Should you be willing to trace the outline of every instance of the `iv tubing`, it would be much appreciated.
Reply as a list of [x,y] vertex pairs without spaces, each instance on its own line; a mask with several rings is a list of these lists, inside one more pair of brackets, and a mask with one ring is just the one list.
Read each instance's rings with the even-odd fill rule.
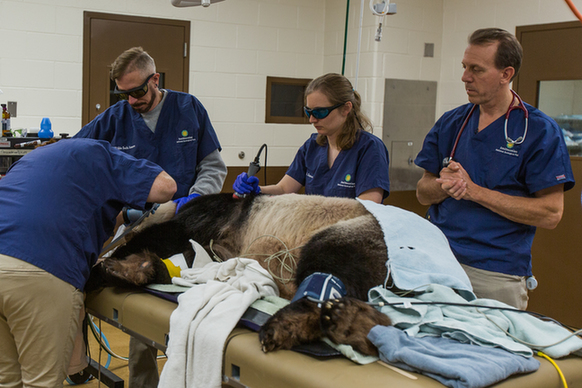
[[356,64],[356,70],[355,77],[354,90],[357,90],[358,84],[358,80],[359,66],[360,58],[361,40],[363,24],[364,8],[364,0],[361,0],[360,17],[360,21],[358,37],[357,55]]
[[565,0],[565,1],[576,17],[582,22],[582,15],[578,10],[574,4],[573,5],[572,0]]
[[345,68],[346,54],[347,42],[348,28],[349,14],[350,0],[347,0],[346,15],[345,26],[344,37],[343,54],[342,65],[342,69],[341,74],[345,76]]

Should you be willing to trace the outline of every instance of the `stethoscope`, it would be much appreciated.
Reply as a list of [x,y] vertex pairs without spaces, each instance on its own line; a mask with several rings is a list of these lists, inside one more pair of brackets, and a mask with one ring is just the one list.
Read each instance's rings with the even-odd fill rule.
[[[508,148],[512,148],[514,145],[518,145],[523,143],[527,134],[528,128],[528,119],[529,115],[528,111],[519,95],[515,91],[510,89],[510,90],[513,95],[512,101],[505,115],[504,133]],[[508,119],[511,111],[516,109],[523,110],[525,117],[525,126],[523,135],[514,140],[509,137],[507,128],[508,124]],[[458,133],[450,155],[451,156],[443,158],[443,167],[447,167],[453,159],[459,140],[467,124],[477,105],[473,105],[462,125]],[[518,105],[513,105],[517,99]]]

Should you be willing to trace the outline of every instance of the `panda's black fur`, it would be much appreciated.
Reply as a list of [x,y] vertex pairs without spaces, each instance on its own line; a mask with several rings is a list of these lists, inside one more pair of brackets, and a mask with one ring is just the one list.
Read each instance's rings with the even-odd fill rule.
[[[287,279],[275,279],[282,297],[290,299],[303,280],[314,272],[329,273],[339,278],[347,288],[347,297],[366,301],[368,289],[385,282],[387,251],[380,226],[374,217],[357,200],[314,196],[288,195],[272,197],[258,195],[239,199],[225,193],[198,197],[185,204],[175,216],[166,221],[148,226],[128,238],[128,242],[116,250],[113,255],[94,268],[87,290],[109,285],[133,287],[151,283],[170,283],[170,278],[160,258],[167,258],[177,253],[183,253],[192,261],[191,239],[203,246],[212,255],[218,255],[222,260],[234,257],[254,257],[267,269],[278,271],[279,267],[265,261],[264,257],[284,249],[297,249],[298,255],[296,267]],[[267,323],[261,332],[264,351],[291,347],[304,342],[308,342],[322,335],[322,327],[329,326],[328,318],[323,326],[318,323],[320,313],[313,303],[303,299],[282,310]],[[333,309],[342,311],[341,317],[356,314],[356,318],[371,317],[369,323],[356,322],[350,330],[343,328],[343,332],[362,332],[357,334],[360,351],[374,354],[374,350],[365,338],[369,324],[389,324],[387,317],[376,315],[377,311],[358,304],[354,311],[343,311],[347,303],[340,303]],[[334,319],[334,331],[343,325]]]

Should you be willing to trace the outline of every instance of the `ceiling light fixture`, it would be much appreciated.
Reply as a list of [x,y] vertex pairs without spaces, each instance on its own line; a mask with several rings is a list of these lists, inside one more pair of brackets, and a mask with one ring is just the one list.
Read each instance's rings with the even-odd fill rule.
[[223,1],[225,0],[171,0],[172,5],[176,7],[187,7],[198,6],[202,5],[204,7],[209,7],[211,4]]

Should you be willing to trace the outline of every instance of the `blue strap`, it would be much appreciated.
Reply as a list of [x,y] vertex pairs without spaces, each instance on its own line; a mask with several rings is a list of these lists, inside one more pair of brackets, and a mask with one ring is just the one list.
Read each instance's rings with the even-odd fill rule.
[[347,292],[343,283],[340,279],[330,274],[315,272],[309,276],[302,282],[293,298],[292,303],[302,298],[307,297],[322,301],[335,298],[341,298],[345,296]]

